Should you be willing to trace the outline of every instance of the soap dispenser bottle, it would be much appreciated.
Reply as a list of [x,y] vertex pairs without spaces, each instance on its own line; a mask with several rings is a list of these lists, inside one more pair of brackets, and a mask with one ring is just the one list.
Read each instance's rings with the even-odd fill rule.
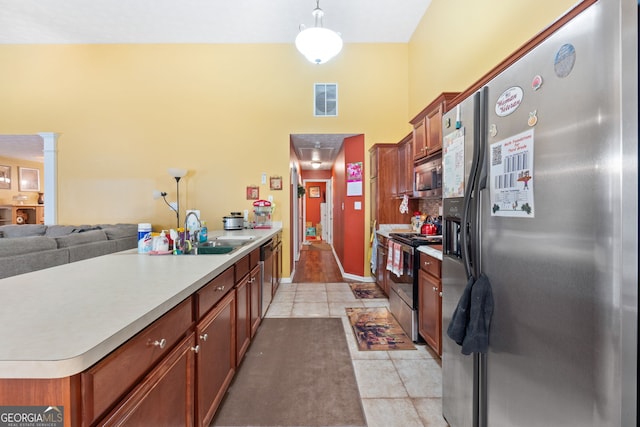
[[169,241],[167,237],[166,236],[166,230],[162,230],[159,237],[156,240],[156,247],[153,249],[158,252],[168,252],[169,250]]
[[201,227],[199,233],[199,243],[203,243],[207,242],[208,238],[208,229],[206,225],[206,224],[205,220],[201,221]]

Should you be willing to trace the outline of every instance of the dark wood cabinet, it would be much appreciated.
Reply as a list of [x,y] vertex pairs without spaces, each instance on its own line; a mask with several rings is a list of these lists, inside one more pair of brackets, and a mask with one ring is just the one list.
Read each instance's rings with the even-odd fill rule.
[[179,343],[138,385],[132,392],[123,399],[117,407],[100,422],[100,426],[140,426],[144,425],[193,426],[194,402],[194,389],[192,379],[194,375],[194,358],[197,351],[194,334],[190,334]]
[[420,269],[418,270],[419,288],[419,333],[425,341],[438,355],[442,355],[442,296],[441,273],[441,261],[424,253],[420,253]]
[[413,160],[418,161],[431,155],[436,153],[442,149],[442,117],[452,106],[452,100],[460,93],[456,92],[443,92],[409,122],[413,125]]
[[377,175],[370,175],[370,204],[371,229],[373,232],[374,224],[402,224],[409,223],[410,213],[417,209],[417,200],[410,199],[409,208],[409,213],[405,214],[399,213],[398,186],[399,177],[398,168],[398,144],[376,144],[369,149],[370,157],[370,162],[375,165],[370,170]]
[[196,410],[197,416],[196,425],[205,427],[209,425],[235,373],[236,362],[235,309],[236,305],[235,292],[231,291],[221,300],[214,309],[199,321],[196,330],[198,344],[196,390],[197,391]]
[[397,194],[398,198],[406,195],[412,198],[413,194],[413,139],[412,134],[409,134],[397,144]]
[[389,273],[387,269],[388,246],[388,241],[384,236],[379,236],[378,239],[377,255],[376,260],[376,283],[388,297],[389,294]]

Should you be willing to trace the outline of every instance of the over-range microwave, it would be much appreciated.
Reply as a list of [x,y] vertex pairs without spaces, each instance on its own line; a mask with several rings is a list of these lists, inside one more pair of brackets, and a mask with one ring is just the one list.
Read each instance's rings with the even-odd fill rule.
[[438,155],[437,157],[431,158],[421,163],[415,165],[414,170],[414,182],[413,193],[414,197],[442,197],[442,156]]

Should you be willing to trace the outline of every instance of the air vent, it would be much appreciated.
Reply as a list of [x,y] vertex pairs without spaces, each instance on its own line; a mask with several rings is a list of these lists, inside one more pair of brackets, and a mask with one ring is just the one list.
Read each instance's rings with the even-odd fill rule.
[[335,117],[338,115],[337,110],[337,84],[333,83],[314,83],[314,116]]

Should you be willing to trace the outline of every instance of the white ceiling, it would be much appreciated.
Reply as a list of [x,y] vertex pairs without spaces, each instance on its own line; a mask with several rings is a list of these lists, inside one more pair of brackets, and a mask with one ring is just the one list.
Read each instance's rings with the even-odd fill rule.
[[[314,0],[152,0],[0,0],[0,44],[70,44],[141,43],[284,43],[292,45],[302,23],[308,27],[315,25],[311,11],[317,6]],[[345,43],[407,43],[432,0],[320,0],[319,6],[325,12],[324,26],[340,33]],[[310,167],[310,156],[319,141],[324,168],[330,167],[347,134],[334,134],[328,135],[308,134],[304,135],[292,135],[292,141],[305,170]],[[0,156],[37,161],[42,161],[42,140],[39,136],[15,135],[0,136]],[[330,151],[334,157],[324,159]]]
[[[313,26],[312,10],[317,6],[314,0],[84,0],[0,0],[0,44],[31,43],[60,43],[65,44],[92,43],[293,43],[301,25]],[[320,7],[325,12],[324,26],[342,34],[345,43],[404,43],[408,42],[431,0],[320,0]]]

